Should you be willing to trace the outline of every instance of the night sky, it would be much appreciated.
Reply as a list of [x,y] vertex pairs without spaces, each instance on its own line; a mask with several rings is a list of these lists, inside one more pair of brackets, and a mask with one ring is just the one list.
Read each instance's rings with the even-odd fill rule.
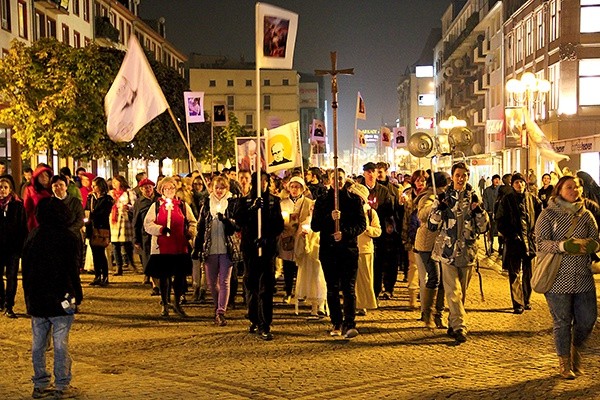
[[[355,76],[339,76],[338,81],[339,90],[338,127],[340,151],[351,148],[356,102],[356,92],[360,91],[365,101],[367,113],[367,121],[358,120],[358,129],[377,129],[383,124],[395,126],[398,104],[396,88],[400,77],[419,57],[431,28],[441,26],[440,18],[449,5],[451,0],[270,0],[264,2],[298,13],[299,25],[294,58],[294,68],[300,72],[313,73],[315,69],[331,69],[329,51],[338,51],[338,69],[354,68]],[[154,19],[162,16],[166,18],[167,38],[188,56],[191,52],[213,55],[218,54],[237,60],[243,55],[247,61],[254,61],[254,15],[255,0],[142,0],[140,6],[141,18]],[[325,93],[330,101],[330,80],[326,79]],[[332,114],[329,102],[329,122],[331,126]]]

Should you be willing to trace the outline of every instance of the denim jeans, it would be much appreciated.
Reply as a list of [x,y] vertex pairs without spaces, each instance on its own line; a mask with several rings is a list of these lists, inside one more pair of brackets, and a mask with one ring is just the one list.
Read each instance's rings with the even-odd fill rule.
[[594,326],[597,318],[597,303],[595,290],[581,293],[546,293],[545,296],[554,322],[553,330],[556,349],[558,356],[566,356],[570,354],[571,343],[576,347],[581,347],[592,332]]
[[74,315],[65,315],[54,317],[32,317],[32,332],[33,336],[32,347],[32,358],[34,371],[34,375],[32,379],[35,388],[45,388],[49,386],[51,378],[50,374],[46,368],[46,353],[49,341],[48,336],[51,331],[54,345],[54,369],[55,385],[57,390],[61,390],[69,386],[72,378],[71,369],[71,359],[68,349],[68,342],[69,332],[74,319]]

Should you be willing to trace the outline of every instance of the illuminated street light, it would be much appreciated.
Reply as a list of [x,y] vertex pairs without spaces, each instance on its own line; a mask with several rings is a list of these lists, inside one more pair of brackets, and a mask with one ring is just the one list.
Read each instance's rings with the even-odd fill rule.
[[467,125],[466,121],[459,119],[452,115],[446,120],[441,120],[439,124],[440,128],[442,128],[446,133],[450,131],[452,129],[458,127],[466,127]]
[[534,74],[530,72],[527,72],[522,75],[520,80],[515,78],[511,79],[507,82],[505,87],[509,100],[508,106],[517,106],[526,107],[528,110],[536,104],[542,101],[545,94],[549,92],[551,88],[549,80],[536,78]]

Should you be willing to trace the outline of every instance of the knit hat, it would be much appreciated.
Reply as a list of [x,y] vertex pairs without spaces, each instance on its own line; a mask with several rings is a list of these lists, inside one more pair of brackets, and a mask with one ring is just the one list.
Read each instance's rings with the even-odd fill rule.
[[288,185],[295,182],[301,185],[302,185],[303,188],[306,188],[306,185],[304,179],[298,176],[295,176],[291,178],[288,184]]
[[368,203],[369,191],[369,190],[366,186],[359,184],[352,184],[348,189],[348,191],[357,195],[366,203]]
[[521,180],[526,183],[527,181],[524,176],[520,173],[516,173],[512,175],[511,181],[511,185],[518,180]]

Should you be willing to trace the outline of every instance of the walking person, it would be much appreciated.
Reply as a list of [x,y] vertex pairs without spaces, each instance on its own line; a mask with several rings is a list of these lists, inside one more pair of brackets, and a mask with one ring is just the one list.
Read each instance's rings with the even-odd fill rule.
[[241,259],[239,246],[235,232],[239,229],[232,218],[234,211],[235,201],[230,201],[233,195],[229,191],[229,179],[223,176],[216,176],[211,183],[213,187],[211,193],[205,201],[201,209],[198,221],[198,232],[195,242],[195,247],[199,257],[199,261],[204,263],[207,282],[212,295],[215,315],[215,324],[224,327],[227,323],[225,316],[227,309],[230,293],[230,282],[233,265]]
[[[257,333],[261,339],[268,341],[273,339],[271,328],[273,312],[273,300],[275,280],[275,260],[277,249],[276,240],[283,230],[284,225],[279,198],[268,192],[269,176],[261,171],[261,184],[262,190],[259,198],[257,188],[252,187],[250,196],[241,198],[235,216],[236,221],[241,228],[241,248],[243,256],[246,261],[245,266],[244,283],[246,290],[248,317],[251,323],[249,333]],[[261,208],[261,216],[262,236],[258,237],[258,212]],[[253,173],[251,182],[256,182],[256,173]]]
[[[0,311],[4,310],[4,314],[9,318],[18,318],[13,309],[14,306],[18,283],[19,260],[21,256],[23,245],[28,233],[27,226],[27,218],[23,203],[15,193],[14,181],[10,175],[0,176]],[[3,276],[6,275],[6,285],[5,285]]]
[[[320,243],[319,256],[327,285],[327,300],[332,326],[330,336],[343,336],[350,339],[359,335],[355,322],[356,302],[355,286],[358,268],[358,245],[357,238],[366,228],[366,221],[360,197],[348,191],[348,187],[354,183],[345,183],[345,172],[339,168],[338,172],[339,196],[339,210],[335,210],[334,188],[330,188],[325,195],[317,198],[311,223],[311,229],[316,232],[320,232]],[[340,290],[343,294],[343,311],[340,300]],[[336,220],[339,221],[339,230],[336,230]],[[335,180],[333,171],[330,180]]]
[[538,197],[542,203],[542,207],[545,208],[548,206],[548,202],[552,194],[554,187],[551,183],[551,175],[547,173],[542,175],[542,187],[538,191]]
[[421,307],[424,322],[426,327],[431,329],[435,328],[442,329],[448,328],[443,323],[444,299],[445,291],[442,283],[440,263],[432,258],[432,253],[439,231],[428,229],[428,220],[433,206],[439,195],[445,193],[448,183],[449,175],[444,172],[437,172],[428,178],[426,189],[422,191],[416,199],[418,223],[412,218],[411,226],[418,225],[416,232],[413,250],[415,254],[415,261],[419,272]]
[[[101,177],[96,177],[92,182],[92,193],[89,194],[86,203],[86,210],[89,215],[86,224],[86,238],[91,240],[94,229],[110,229],[109,217],[113,206],[113,201],[112,197],[108,195],[108,185],[105,179]],[[89,284],[92,286],[106,286],[109,284],[108,275],[108,262],[106,254],[106,247],[102,245],[95,245],[90,242],[95,276],[94,280]]]
[[532,262],[536,250],[534,234],[535,223],[542,209],[542,204],[536,197],[526,190],[527,184],[522,174],[516,172],[511,179],[511,183],[513,190],[502,198],[495,217],[499,231],[505,239],[506,253],[502,260],[503,266],[509,273],[509,280],[513,310],[515,314],[522,314],[524,310],[530,310]]
[[[597,318],[597,304],[595,283],[591,268],[591,254],[600,250],[598,242],[598,228],[592,214],[585,207],[582,196],[582,185],[579,178],[564,175],[558,182],[546,208],[542,211],[535,226],[535,235],[538,251],[563,255],[554,284],[545,295],[553,320],[553,332],[556,351],[559,358],[560,376],[566,379],[574,379],[576,375],[583,374],[583,370],[581,352],[595,325]],[[572,232],[569,238],[565,237],[567,232]]]
[[[203,265],[200,261],[197,252],[192,252],[192,285],[193,289],[192,300],[194,302],[204,302],[205,300],[207,288],[206,279],[206,275],[202,273]],[[204,184],[203,178],[199,175],[192,180],[192,201],[190,205],[196,219],[199,220],[200,216],[200,212],[205,200],[210,195]]]
[[449,309],[449,323],[448,334],[459,343],[464,343],[467,339],[466,311],[464,305],[467,291],[478,250],[476,240],[478,234],[485,232],[489,222],[488,215],[480,206],[476,195],[468,183],[469,171],[464,162],[454,163],[451,170],[452,182],[444,194],[438,197],[438,201],[434,205],[427,225],[433,231],[440,230],[432,254],[434,260],[441,262],[443,283],[447,302]]
[[135,272],[136,270],[133,257],[133,228],[130,213],[135,202],[136,197],[133,191],[129,189],[129,186],[125,178],[119,175],[115,175],[112,180],[112,190],[108,193],[113,199],[113,205],[110,217],[111,241],[113,248],[113,256],[117,266],[117,270],[113,275],[118,276],[122,275],[124,263],[122,253],[122,248],[124,248],[127,262]]
[[155,203],[160,196],[154,189],[156,184],[146,177],[140,181],[138,185],[140,194],[137,198],[133,208],[134,243],[134,247],[138,250],[141,257],[142,266],[145,277],[151,282],[152,286],[151,296],[156,296],[160,295],[160,291],[157,277],[152,279],[148,273],[147,267],[151,251],[151,235],[146,232],[144,228],[144,220],[151,205]]
[[32,334],[32,360],[34,372],[33,380],[34,388],[32,398],[42,398],[50,395],[51,376],[46,367],[46,356],[49,342],[48,337],[52,335],[54,350],[54,399],[70,398],[79,394],[79,390],[72,386],[71,359],[68,346],[70,328],[73,324],[76,307],[81,303],[83,296],[79,275],[81,252],[80,238],[67,228],[68,209],[58,198],[44,198],[38,204],[36,215],[39,226],[31,231],[24,246],[22,265],[23,271],[23,283],[27,312],[31,316]]
[[170,176],[162,179],[158,185],[158,191],[162,196],[150,206],[144,220],[144,230],[152,236],[151,245],[151,255],[147,267],[148,274],[152,277],[159,279],[159,283],[162,303],[161,316],[165,317],[169,316],[169,299],[170,295],[169,285],[172,279],[175,302],[173,306],[174,311],[182,317],[188,317],[181,306],[181,299],[184,289],[185,277],[191,273],[192,267],[190,252],[191,247],[189,241],[195,236],[197,222],[189,205],[179,200],[175,197],[177,189],[175,179]]
[[490,219],[490,226],[488,231],[486,234],[488,239],[487,244],[488,242],[487,255],[489,256],[493,253],[494,249],[493,247],[494,239],[497,235],[497,225],[495,219],[494,207],[498,196],[498,191],[500,184],[501,179],[499,175],[495,174],[492,178],[492,184],[483,190],[483,209],[487,212]]

